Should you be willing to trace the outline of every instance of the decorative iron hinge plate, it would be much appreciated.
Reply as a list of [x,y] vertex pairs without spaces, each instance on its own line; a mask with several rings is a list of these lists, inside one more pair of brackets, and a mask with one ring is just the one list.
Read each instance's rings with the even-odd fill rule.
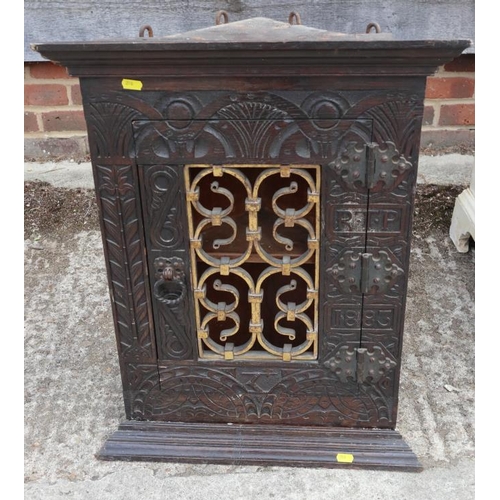
[[360,293],[373,295],[387,292],[392,286],[398,277],[405,273],[404,271],[392,261],[390,256],[386,251],[380,250],[376,254],[370,253],[363,253],[349,250],[343,253],[336,264],[332,266],[332,271],[334,280],[338,288],[341,293]]
[[394,143],[388,141],[382,144],[372,143],[361,143],[349,142],[339,156],[329,165],[341,183],[351,190],[362,191],[370,190],[374,192],[394,189],[403,179],[406,173],[412,169],[413,165],[400,154]]
[[329,368],[332,372],[336,374],[340,381],[345,383],[350,379],[362,383],[376,383],[390,371],[396,367],[397,363],[393,356],[382,347],[378,346],[374,346],[370,348],[358,348],[344,345],[338,349],[332,357],[325,362],[325,366]]

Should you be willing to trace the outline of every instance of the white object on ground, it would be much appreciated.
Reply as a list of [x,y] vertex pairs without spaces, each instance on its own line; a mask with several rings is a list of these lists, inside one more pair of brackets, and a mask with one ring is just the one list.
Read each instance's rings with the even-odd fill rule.
[[474,170],[473,168],[470,187],[464,190],[456,199],[449,232],[450,236],[458,251],[465,254],[469,249],[469,240],[471,236],[475,241],[475,193]]

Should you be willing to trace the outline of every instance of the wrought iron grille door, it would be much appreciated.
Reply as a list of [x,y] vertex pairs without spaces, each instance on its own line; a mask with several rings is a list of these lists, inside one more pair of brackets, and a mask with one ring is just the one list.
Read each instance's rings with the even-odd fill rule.
[[226,359],[279,359],[284,361],[317,359],[318,347],[318,316],[320,208],[320,165],[251,165],[189,165],[185,167],[187,209],[191,254],[191,278],[194,295],[199,358]]

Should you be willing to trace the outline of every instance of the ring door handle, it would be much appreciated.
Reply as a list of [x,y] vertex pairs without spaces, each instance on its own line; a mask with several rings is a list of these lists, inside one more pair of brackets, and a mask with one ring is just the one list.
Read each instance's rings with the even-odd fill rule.
[[176,305],[184,299],[187,289],[185,279],[184,262],[178,258],[168,258],[161,257],[154,260],[155,274],[157,280],[154,285],[154,295],[157,300],[170,306]]

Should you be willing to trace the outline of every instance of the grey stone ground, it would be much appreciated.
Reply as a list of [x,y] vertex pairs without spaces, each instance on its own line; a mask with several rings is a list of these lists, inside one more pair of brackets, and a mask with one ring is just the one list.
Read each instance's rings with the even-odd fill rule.
[[[100,462],[93,457],[107,437],[124,417],[119,373],[100,235],[94,230],[54,239],[42,236],[40,250],[26,245],[25,377],[25,482],[26,499],[162,499],[275,499],[300,500],[304,499],[467,500],[474,497],[474,250],[459,255],[446,234],[437,232],[414,237],[410,271],[402,371],[398,429],[416,453],[425,469],[421,474],[386,472],[307,469],[272,467]],[[469,174],[464,167],[463,180],[458,182],[454,171],[445,167],[440,183],[465,183]],[[445,384],[457,389],[449,392]],[[47,182],[54,179],[44,174]]]

